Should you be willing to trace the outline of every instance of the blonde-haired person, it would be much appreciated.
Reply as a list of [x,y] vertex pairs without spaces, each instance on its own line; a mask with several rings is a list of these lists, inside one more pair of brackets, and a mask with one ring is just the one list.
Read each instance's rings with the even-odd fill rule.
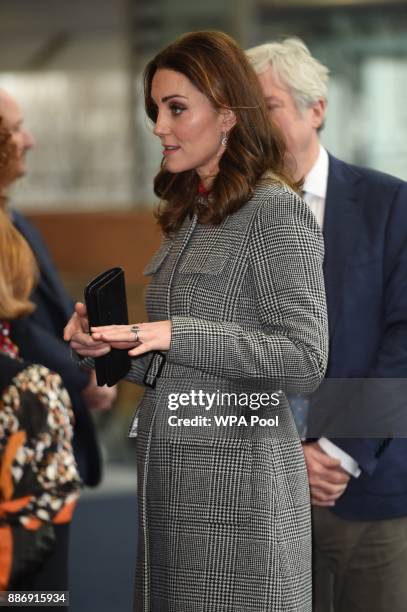
[[[314,612],[366,612],[404,612],[407,608],[407,583],[404,576],[407,563],[407,440],[389,438],[389,431],[402,432],[404,423],[385,422],[393,414],[405,414],[405,381],[407,377],[407,183],[380,172],[346,163],[334,157],[320,144],[319,133],[324,123],[327,101],[328,69],[312,56],[305,44],[296,38],[253,47],[247,54],[256,71],[269,112],[270,123],[281,129],[297,180],[303,179],[304,197],[324,233],[326,252],[324,267],[330,334],[330,349],[326,379],[320,391],[311,397],[308,421],[309,440],[303,446],[310,480],[313,521],[315,585]],[[366,438],[366,432],[371,432],[379,414],[376,438]],[[359,378],[358,390],[347,384],[355,382]],[[340,378],[341,388],[334,382]]]
[[231,37],[219,32],[194,32],[177,39],[148,63],[144,75],[145,108],[163,148],[163,162],[155,180],[155,193],[162,199],[157,218],[164,235],[162,245],[143,273],[151,278],[147,296],[148,323],[88,330],[84,305],[78,305],[64,335],[80,355],[93,358],[108,352],[112,346],[128,350],[133,358],[129,379],[149,385],[138,411],[137,447],[138,461],[139,529],[135,610],[152,612],[189,611],[311,612],[311,552],[309,492],[301,446],[283,391],[315,390],[326,368],[327,337],[324,289],[322,279],[322,239],[312,216],[295,191],[295,185],[285,167],[285,148],[278,133],[270,126],[256,77],[241,49]]
[[[29,298],[37,276],[37,266],[32,252],[26,241],[14,227],[3,207],[0,211],[0,590],[67,590],[68,528],[79,492],[80,482],[71,446],[72,432],[72,415],[69,397],[59,376],[42,366],[28,363],[19,358],[18,349],[10,335],[10,322],[31,313],[35,307]],[[10,141],[10,133],[3,127],[0,118],[0,195],[15,161],[15,150]]]

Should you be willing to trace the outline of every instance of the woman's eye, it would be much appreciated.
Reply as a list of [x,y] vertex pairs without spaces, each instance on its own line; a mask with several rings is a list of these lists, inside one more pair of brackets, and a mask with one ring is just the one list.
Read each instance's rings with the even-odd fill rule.
[[171,113],[176,116],[180,115],[185,108],[184,107],[177,104],[171,104],[170,107]]

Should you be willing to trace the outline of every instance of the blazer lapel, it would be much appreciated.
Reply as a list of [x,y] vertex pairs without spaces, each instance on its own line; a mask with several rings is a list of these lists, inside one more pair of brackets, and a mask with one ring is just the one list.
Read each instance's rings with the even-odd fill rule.
[[332,339],[335,329],[335,325],[340,309],[344,287],[345,274],[349,259],[357,243],[357,239],[361,229],[363,202],[364,201],[360,176],[353,168],[329,155],[329,165],[324,227],[325,251],[324,272],[327,300],[330,340]]

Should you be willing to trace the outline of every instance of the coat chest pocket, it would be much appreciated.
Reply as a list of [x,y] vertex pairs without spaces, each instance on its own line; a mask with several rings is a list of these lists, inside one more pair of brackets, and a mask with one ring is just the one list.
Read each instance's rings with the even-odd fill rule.
[[150,276],[157,272],[167,257],[171,249],[172,244],[170,240],[165,240],[158,251],[154,254],[152,258],[143,270],[143,276]]
[[217,439],[198,440],[194,439],[182,440],[169,439],[168,443],[170,447],[171,465],[171,480],[169,493],[171,518],[176,521],[191,523],[240,524],[250,520],[252,505],[252,449],[249,441]]
[[219,275],[224,269],[228,260],[228,255],[225,253],[208,257],[207,255],[201,258],[198,253],[192,252],[185,257],[184,261],[180,264],[178,272],[181,274],[215,275]]

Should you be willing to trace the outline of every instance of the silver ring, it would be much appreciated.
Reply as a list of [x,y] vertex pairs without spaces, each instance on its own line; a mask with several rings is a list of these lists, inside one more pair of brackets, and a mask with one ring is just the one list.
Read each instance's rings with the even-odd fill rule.
[[135,325],[132,325],[129,330],[135,334],[135,342],[137,342],[139,341],[138,337],[140,329],[139,326]]

